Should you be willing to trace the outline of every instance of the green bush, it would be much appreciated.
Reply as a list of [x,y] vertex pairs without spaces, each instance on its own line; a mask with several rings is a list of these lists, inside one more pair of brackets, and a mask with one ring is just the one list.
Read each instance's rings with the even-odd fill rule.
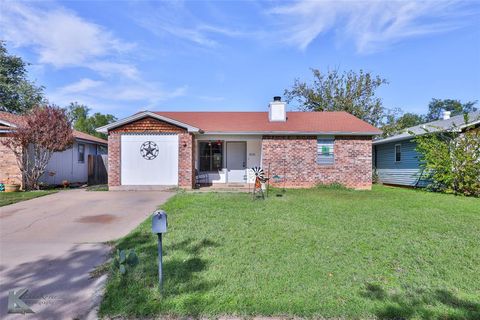
[[421,164],[430,182],[428,189],[449,193],[460,194],[471,196],[480,196],[480,131],[478,128],[464,132],[455,129],[453,132],[429,132],[423,135],[419,135],[414,138],[417,143],[417,150],[420,154]]
[[327,184],[323,184],[321,183],[316,185],[317,188],[329,189],[336,190],[344,190],[348,189],[346,186],[338,182],[332,182],[334,183]]

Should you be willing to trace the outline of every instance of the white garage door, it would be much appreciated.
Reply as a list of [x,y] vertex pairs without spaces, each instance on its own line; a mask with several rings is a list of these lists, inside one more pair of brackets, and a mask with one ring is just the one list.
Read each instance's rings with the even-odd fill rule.
[[121,185],[163,185],[167,186],[174,185],[178,185],[178,135],[121,135]]

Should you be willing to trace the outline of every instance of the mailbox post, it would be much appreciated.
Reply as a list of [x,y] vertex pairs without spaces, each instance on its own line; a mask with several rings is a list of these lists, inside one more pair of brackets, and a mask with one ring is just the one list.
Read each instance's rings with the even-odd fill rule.
[[159,287],[161,291],[163,287],[162,257],[162,234],[167,232],[167,214],[162,210],[158,210],[153,213],[152,218],[152,232],[157,234],[158,238],[158,263],[159,283]]

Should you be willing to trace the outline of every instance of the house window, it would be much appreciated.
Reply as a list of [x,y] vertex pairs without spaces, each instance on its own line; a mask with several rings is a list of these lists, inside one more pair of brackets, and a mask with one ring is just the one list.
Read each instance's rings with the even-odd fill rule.
[[99,155],[106,155],[107,153],[107,147],[101,145],[97,145],[96,154]]
[[203,141],[199,143],[199,171],[217,171],[223,169],[223,145],[222,141]]
[[395,162],[400,162],[401,160],[401,144],[396,144],[395,147]]
[[317,163],[323,165],[330,165],[334,164],[334,138],[332,137],[330,138],[320,137],[318,138],[317,139]]
[[85,160],[85,145],[83,144],[78,144],[78,162],[79,162],[83,163]]

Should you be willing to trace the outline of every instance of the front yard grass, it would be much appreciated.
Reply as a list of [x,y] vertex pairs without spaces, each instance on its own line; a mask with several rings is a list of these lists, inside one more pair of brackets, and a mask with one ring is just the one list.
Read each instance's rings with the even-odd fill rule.
[[100,312],[101,316],[152,316],[159,315],[215,317],[221,315],[245,316],[256,315],[315,317],[377,318],[480,319],[480,199],[462,197],[374,185],[373,191],[359,191],[331,189],[288,190],[283,197],[275,197],[274,192],[269,199],[252,201],[251,195],[220,193],[181,193],[169,200],[163,207],[168,213],[169,231],[164,237],[164,293],[160,294],[157,282],[157,241],[150,228],[150,218],[116,244],[120,248],[135,248],[141,262],[123,277],[115,270],[110,274]]
[[0,207],[19,202],[43,196],[58,192],[55,190],[41,190],[37,191],[17,192],[6,193],[8,192],[0,192]]

